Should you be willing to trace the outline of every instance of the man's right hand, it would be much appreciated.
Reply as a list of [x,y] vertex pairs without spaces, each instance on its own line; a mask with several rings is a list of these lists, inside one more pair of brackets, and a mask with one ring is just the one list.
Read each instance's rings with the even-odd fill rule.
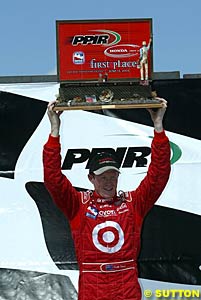
[[63,111],[54,111],[53,109],[57,101],[56,100],[49,102],[49,103],[47,107],[47,113],[50,121],[51,127],[51,135],[54,137],[58,137],[59,135],[61,120],[60,121],[60,116],[62,112]]

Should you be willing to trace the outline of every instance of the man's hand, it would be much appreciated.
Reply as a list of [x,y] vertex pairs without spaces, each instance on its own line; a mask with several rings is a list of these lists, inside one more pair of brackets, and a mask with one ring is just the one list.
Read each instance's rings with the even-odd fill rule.
[[62,112],[63,111],[54,111],[53,109],[55,105],[56,101],[56,100],[49,102],[48,106],[47,107],[47,113],[50,121],[51,127],[51,135],[55,137],[58,137],[59,135],[60,127],[61,119],[60,121],[60,116]]
[[151,118],[153,122],[155,131],[160,132],[164,131],[163,130],[163,118],[166,111],[167,105],[167,101],[165,99],[157,97],[154,98],[158,100],[161,102],[162,106],[163,107],[156,109],[158,110],[148,109],[147,109],[149,112],[151,116]]

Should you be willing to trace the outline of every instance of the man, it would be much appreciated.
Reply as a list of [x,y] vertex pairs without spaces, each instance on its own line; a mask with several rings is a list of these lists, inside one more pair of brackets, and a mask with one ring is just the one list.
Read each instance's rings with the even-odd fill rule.
[[151,42],[152,40],[150,39],[148,44],[147,46],[146,41],[143,41],[142,43],[142,47],[140,49],[140,73],[141,81],[148,81],[148,52],[150,48]]
[[59,132],[60,124],[59,112],[53,112],[54,102],[49,103],[48,108],[48,114],[51,126],[51,133],[47,142],[44,147],[44,180],[45,184],[56,204],[63,212],[69,221],[71,228],[80,272],[78,298],[80,300],[141,300],[141,290],[138,282],[137,259],[140,248],[140,237],[141,229],[144,217],[157,200],[165,187],[170,173],[170,152],[169,141],[163,129],[163,119],[167,105],[167,101],[161,98],[156,98],[161,101],[162,105],[157,111],[149,110],[154,126],[154,136],[151,148],[151,161],[147,175],[136,190],[129,192],[123,192],[117,193],[117,185],[120,172],[118,162],[115,157],[108,153],[101,153],[96,155],[91,162],[88,177],[94,187],[94,191],[78,192],[61,172]]

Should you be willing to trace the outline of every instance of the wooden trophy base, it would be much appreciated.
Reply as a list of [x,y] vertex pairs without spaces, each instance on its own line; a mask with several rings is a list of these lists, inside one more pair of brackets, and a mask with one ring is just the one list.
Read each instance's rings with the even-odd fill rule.
[[57,102],[54,108],[55,111],[70,110],[92,110],[115,109],[124,109],[147,108],[157,108],[161,107],[161,102],[155,98],[156,96],[155,92],[152,92],[148,81],[144,84],[137,82],[120,82],[103,82],[99,83],[95,82],[73,83],[63,84],[60,85],[59,93],[59,97]]

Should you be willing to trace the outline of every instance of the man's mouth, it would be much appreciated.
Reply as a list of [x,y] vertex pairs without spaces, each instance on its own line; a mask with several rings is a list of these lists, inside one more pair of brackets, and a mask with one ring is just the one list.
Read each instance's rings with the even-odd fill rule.
[[113,188],[111,187],[105,187],[104,190],[108,192],[113,190]]

